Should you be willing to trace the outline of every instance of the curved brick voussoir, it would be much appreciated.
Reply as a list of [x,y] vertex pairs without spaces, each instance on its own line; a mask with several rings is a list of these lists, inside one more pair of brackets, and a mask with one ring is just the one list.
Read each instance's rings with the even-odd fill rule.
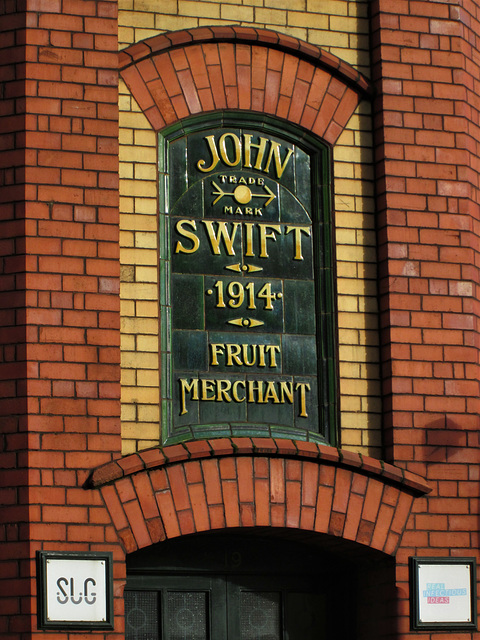
[[121,75],[153,128],[157,130],[193,115],[224,109],[250,110],[287,120],[315,133],[331,145],[335,143],[361,99],[372,95],[370,83],[351,66],[319,48],[291,37],[281,36],[268,30],[238,27],[204,27],[156,36],[134,45],[120,52],[119,62]]
[[148,546],[164,539],[215,529],[257,527],[293,528],[326,534],[361,544],[394,556],[399,544],[415,498],[428,492],[429,488],[424,479],[382,462],[317,444],[265,438],[227,438],[146,450],[94,470],[87,485],[100,488],[114,526],[127,552]]

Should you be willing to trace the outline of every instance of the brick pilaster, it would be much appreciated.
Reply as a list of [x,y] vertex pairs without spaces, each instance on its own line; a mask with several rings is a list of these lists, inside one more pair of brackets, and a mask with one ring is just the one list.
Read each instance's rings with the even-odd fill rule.
[[[10,64],[3,67],[3,115],[12,133],[3,136],[7,168],[2,171],[2,223],[6,231],[0,273],[7,296],[1,318],[8,330],[2,333],[4,365],[9,377],[2,402],[2,413],[8,413],[7,432],[3,437],[5,465],[20,466],[16,476],[20,490],[10,489],[7,499],[21,502],[13,520],[19,521],[18,530],[7,526],[3,535],[12,541],[30,540],[29,549],[1,547],[11,557],[0,573],[8,578],[22,575],[23,580],[9,585],[8,608],[0,607],[8,616],[1,629],[10,638],[21,638],[36,628],[35,612],[28,599],[34,592],[34,556],[37,549],[117,549],[107,537],[98,495],[81,488],[90,468],[120,455],[118,244],[118,210],[117,3],[113,1],[91,2],[32,0],[22,15],[20,3],[6,2],[7,15],[1,15]],[[23,468],[29,465],[28,484]],[[21,557],[30,558],[22,567]],[[16,457],[14,449],[25,450]]]
[[479,316],[478,189],[479,185],[478,68],[474,50],[478,45],[478,4],[466,2],[462,7],[446,3],[389,1],[379,0],[373,4],[373,70],[378,92],[375,106],[378,226],[385,440],[387,460],[424,476],[433,488],[429,496],[417,502],[397,557],[397,584],[406,604],[400,610],[399,631],[402,638],[409,638],[407,557],[414,555],[478,556],[478,465],[480,458],[478,444]]
[[28,458],[26,452],[28,446],[26,385],[27,367],[25,348],[25,260],[23,239],[25,224],[24,193],[25,138],[24,134],[26,115],[24,98],[26,86],[23,45],[26,32],[25,2],[4,2],[0,17],[0,327],[0,606],[0,635],[7,640],[20,637],[21,632],[29,630],[28,607],[29,582],[28,505]]

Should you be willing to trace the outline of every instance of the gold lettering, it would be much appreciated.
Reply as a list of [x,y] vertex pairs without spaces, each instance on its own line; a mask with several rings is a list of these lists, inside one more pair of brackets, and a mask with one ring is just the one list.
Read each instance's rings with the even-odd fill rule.
[[[256,362],[256,357],[257,345],[255,344],[250,345],[246,344],[242,344],[242,352],[244,364],[247,366],[254,366]],[[252,351],[252,356],[250,361],[248,358],[248,348],[250,347]]]
[[219,355],[223,355],[223,352],[225,345],[220,343],[212,343],[210,344],[211,350],[211,363],[210,361],[211,366],[218,366],[218,360],[217,356]]
[[193,391],[192,400],[198,400],[198,379],[192,379],[190,385],[186,379],[180,379],[181,393],[181,410],[180,415],[184,415],[187,411],[186,406],[186,401],[185,394]]
[[205,168],[206,161],[202,159],[197,162],[197,168],[203,172],[207,172],[211,171],[215,168],[217,164],[220,159],[218,153],[215,142],[215,135],[211,135],[204,138],[207,142],[212,156],[212,163],[209,167]]
[[[240,163],[241,157],[241,150],[240,141],[237,135],[230,133],[225,133],[220,137],[219,142],[220,154],[223,162],[229,166],[235,166]],[[227,154],[226,139],[231,138],[233,142],[234,146],[235,157],[233,161],[229,159]]]
[[310,227],[306,226],[287,226],[285,231],[285,235],[289,234],[293,229],[294,233],[294,239],[295,247],[294,260],[303,260],[302,250],[301,245],[301,236],[302,232],[309,237],[311,236],[311,231]]
[[[258,381],[248,380],[248,403],[265,403],[263,397],[263,393],[264,381]],[[255,400],[255,392],[257,395],[259,399]]]
[[288,381],[280,381],[281,402],[285,404],[285,396],[287,397],[287,401],[292,405],[294,400],[293,391],[293,383]]
[[252,168],[251,159],[251,151],[252,147],[258,149],[255,166],[254,168],[258,170],[262,170],[262,164],[264,156],[266,145],[268,141],[268,138],[260,137],[260,144],[256,144],[251,142],[253,136],[250,134],[244,134],[245,155],[244,158],[244,167],[248,168]]
[[270,356],[270,367],[272,368],[277,367],[275,354],[276,352],[280,354],[280,346],[276,345],[267,345],[266,348],[267,352],[269,352]]
[[270,143],[271,145],[269,154],[265,168],[263,170],[264,172],[268,172],[271,164],[272,157],[274,158],[277,177],[280,179],[293,153],[293,149],[287,149],[287,153],[284,160],[282,165],[280,154],[280,149],[281,145],[271,139]]
[[261,344],[259,346],[258,344],[259,354],[259,361],[258,366],[263,367],[265,367],[265,345]]
[[[202,379],[201,384],[202,393],[201,398],[202,401],[214,401],[216,399],[214,386],[215,380]],[[215,394],[212,396],[208,396],[209,391]]]
[[[180,416],[188,412],[186,407],[187,393],[192,401],[203,401],[230,402],[234,401],[238,403],[245,402],[259,404],[264,404],[270,402],[274,404],[283,404],[287,403],[294,404],[294,385],[292,381],[258,380],[236,380],[232,383],[229,379],[204,379],[194,378],[189,380],[180,378]],[[306,392],[311,390],[310,384],[300,382],[295,385],[295,392],[299,391],[299,417],[308,417],[306,405]],[[223,348],[226,346],[217,344],[214,346]],[[241,387],[244,391],[243,395],[238,391]],[[218,361],[215,355],[215,360]]]
[[244,402],[246,398],[246,396],[240,397],[238,394],[237,390],[239,386],[243,386],[244,390],[246,388],[246,384],[244,380],[236,380],[233,384],[232,389],[232,393],[233,397],[236,402]]
[[183,244],[179,240],[176,244],[175,249],[175,253],[185,253],[190,254],[194,253],[198,250],[200,243],[199,238],[192,232],[184,228],[184,225],[188,225],[196,230],[196,222],[193,220],[179,220],[175,226],[177,233],[191,240],[194,245],[190,248],[185,248]]
[[224,221],[217,222],[218,228],[216,234],[213,226],[214,222],[210,220],[202,220],[203,224],[205,225],[212,249],[213,253],[216,255],[220,255],[220,243],[222,238],[228,255],[235,255],[235,251],[233,245],[237,231],[241,223],[239,222],[233,222],[232,234],[230,237],[227,227],[227,223]]
[[245,235],[245,251],[244,255],[247,257],[254,257],[253,246],[253,231],[254,223],[244,223]]
[[246,366],[250,367],[256,365],[260,367],[266,367],[267,355],[269,358],[269,367],[274,368],[277,366],[276,355],[281,353],[280,346],[276,345],[255,344],[217,343],[211,343],[210,346],[211,353],[210,366],[219,366],[219,357],[224,356],[226,350],[226,366]]
[[216,399],[218,403],[223,401],[227,402],[231,402],[232,400],[228,392],[231,388],[231,382],[228,380],[223,380],[221,379],[216,381],[217,383],[217,397]]
[[306,383],[296,383],[295,391],[300,390],[300,410],[299,417],[308,417],[306,410],[306,391],[310,391],[310,384]]
[[226,348],[227,346],[227,366],[233,366],[233,360],[237,365],[241,366],[242,362],[239,356],[241,352],[241,348],[240,345],[227,343]]
[[[269,256],[267,249],[267,239],[272,239],[276,242],[276,237],[274,232],[281,233],[281,226],[276,224],[264,224],[260,223],[258,225],[260,233],[260,253],[259,257],[264,258],[268,258]],[[267,229],[269,229],[273,232],[267,233]]]
[[[206,234],[214,254],[219,256],[222,252],[222,244],[228,255],[235,256],[235,242],[238,236],[243,235],[243,252],[245,257],[255,257],[254,236],[258,236],[259,250],[258,258],[269,258],[268,245],[268,240],[277,241],[277,235],[283,233],[287,235],[293,232],[294,243],[293,260],[303,260],[302,243],[302,236],[311,237],[311,228],[307,226],[284,226],[279,224],[244,222],[230,222],[205,219],[201,221],[206,230]],[[193,219],[181,219],[176,222],[175,229],[178,234],[192,243],[190,247],[180,240],[175,243],[175,253],[194,254],[199,248],[201,243],[200,238],[197,234],[197,222]],[[262,215],[262,209],[247,207],[243,208],[224,205],[223,210],[225,214],[256,215]]]
[[[244,151],[243,166],[246,168],[252,168],[252,162],[255,169],[268,173],[273,159],[277,178],[281,178],[294,152],[292,148],[287,149],[283,161],[281,157],[281,144],[268,138],[262,137],[258,137],[259,143],[252,142],[253,134],[243,134],[243,141]],[[227,166],[233,167],[240,164],[242,156],[242,149],[239,137],[235,134],[231,132],[226,132],[219,139],[217,148],[214,134],[204,137],[211,155],[211,163],[207,168],[205,159],[200,159],[197,163],[197,168],[202,172],[206,173],[214,170],[221,159]],[[233,158],[229,157],[227,146],[228,138],[233,142]],[[267,159],[265,164],[266,151],[268,142],[270,146]],[[224,182],[224,176],[220,176],[219,179]],[[255,160],[253,150],[257,150]],[[262,184],[258,179],[257,184]]]
[[267,387],[266,392],[264,398],[264,402],[269,402],[267,401],[271,400],[276,404],[280,403],[280,401],[276,392],[274,384],[276,384],[272,381],[268,381],[267,383]]

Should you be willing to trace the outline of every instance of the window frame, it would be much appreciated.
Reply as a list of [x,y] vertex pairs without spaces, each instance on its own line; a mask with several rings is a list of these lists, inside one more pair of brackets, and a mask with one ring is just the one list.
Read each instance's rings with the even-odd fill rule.
[[[161,397],[160,402],[161,438],[164,446],[190,440],[217,437],[246,436],[265,436],[312,441],[336,446],[339,442],[338,355],[335,259],[334,255],[333,184],[332,147],[309,132],[291,123],[249,112],[235,112],[225,111],[189,118],[163,130],[158,134],[159,206],[160,351]],[[173,425],[172,316],[172,301],[170,291],[170,267],[171,263],[168,200],[169,179],[168,148],[170,143],[184,136],[212,129],[214,127],[225,127],[261,130],[265,134],[279,137],[288,142],[297,145],[311,157],[313,250],[316,305],[317,380],[318,422],[316,431],[299,428],[294,425],[252,424],[247,423],[241,427],[237,424],[196,424],[177,435],[173,430]]]

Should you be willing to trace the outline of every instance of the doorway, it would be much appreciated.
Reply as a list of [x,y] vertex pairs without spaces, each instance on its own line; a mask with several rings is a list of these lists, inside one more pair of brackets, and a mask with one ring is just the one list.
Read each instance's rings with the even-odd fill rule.
[[133,554],[128,558],[125,597],[126,640],[326,640],[333,637],[337,640],[352,639],[356,615],[353,596],[356,574],[355,568],[325,552],[300,542],[254,536],[222,535],[209,534],[162,543]]

